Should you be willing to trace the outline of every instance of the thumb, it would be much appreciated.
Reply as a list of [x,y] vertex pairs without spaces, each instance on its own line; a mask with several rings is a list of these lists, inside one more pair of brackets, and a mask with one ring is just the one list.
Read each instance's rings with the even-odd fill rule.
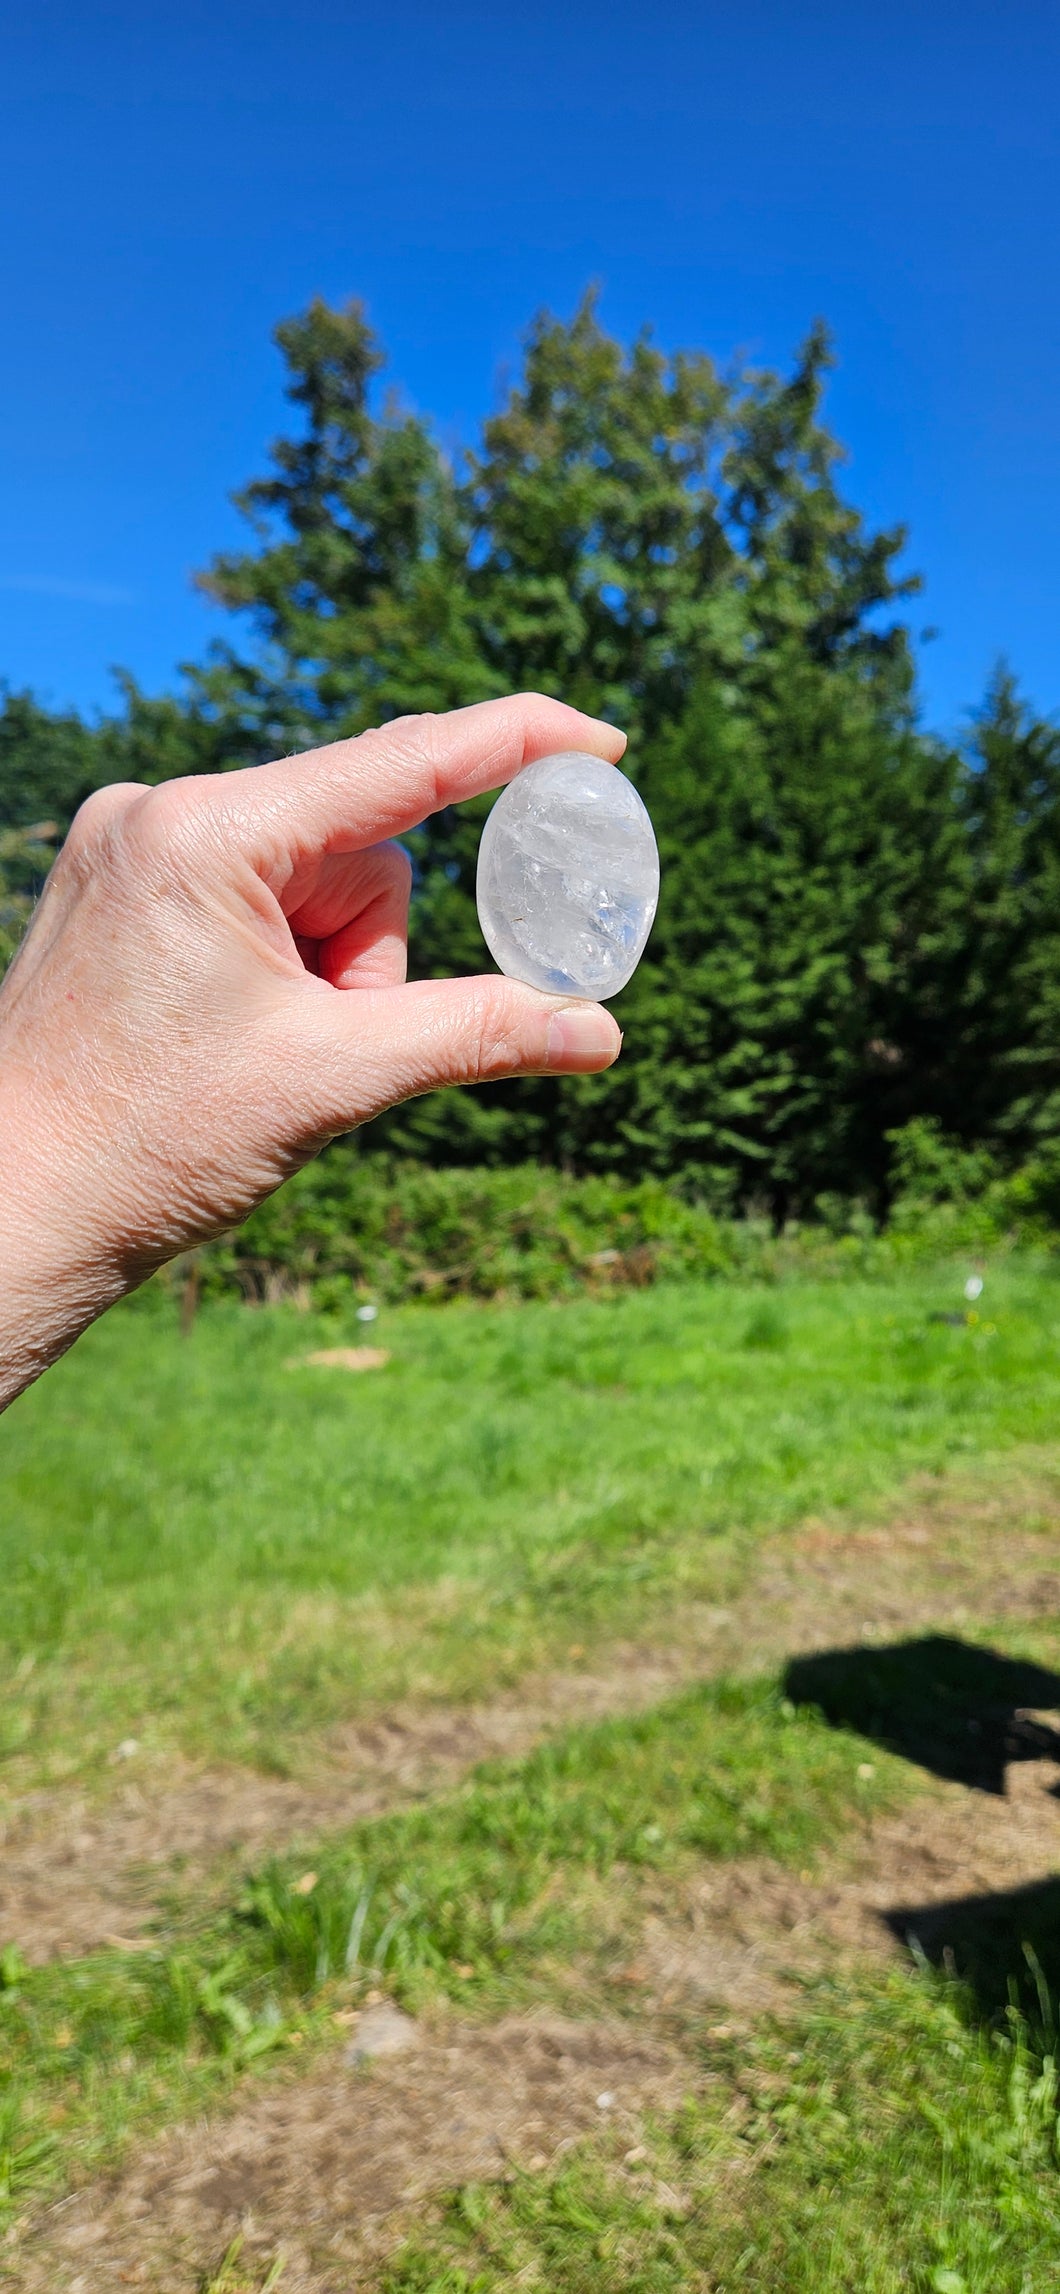
[[373,991],[334,991],[317,1007],[316,1024],[300,1047],[316,1059],[310,1097],[321,1107],[322,1127],[334,1131],[349,1129],[395,1103],[444,1085],[467,1084],[522,1075],[596,1072],[611,1066],[621,1049],[622,1035],[612,1015],[597,1003],[548,995],[515,980],[492,975],[424,982]]

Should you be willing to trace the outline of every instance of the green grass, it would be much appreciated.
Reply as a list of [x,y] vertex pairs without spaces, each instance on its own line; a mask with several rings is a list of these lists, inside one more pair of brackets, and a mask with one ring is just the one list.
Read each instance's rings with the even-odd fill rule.
[[[669,1909],[709,1863],[750,1853],[817,1869],[857,1826],[916,1785],[913,1771],[862,1740],[793,1708],[769,1685],[717,1682],[636,1718],[574,1730],[522,1762],[490,1764],[454,1793],[321,1844],[311,1888],[301,1864],[276,1862],[250,1880],[231,1904],[160,1932],[154,1952],[128,1959],[114,1953],[31,1973],[8,1960],[0,2005],[0,2070],[8,2098],[0,2131],[0,2214],[116,2161],[129,2138],[168,2118],[212,2105],[297,2036],[307,2054],[326,2040],[333,2011],[375,1980],[420,2013],[445,2002],[484,2016],[551,1998],[570,2012],[648,2013],[621,1980],[648,1908]],[[1043,2294],[1060,2272],[1056,2035],[1009,2014],[999,2031],[979,2031],[960,1991],[914,1972],[855,1976],[816,1983],[798,2014],[736,2038],[695,2011],[669,2010],[666,2023],[688,2052],[688,2097],[679,2114],[648,2125],[631,2159],[604,2136],[549,2172],[455,2192],[385,2272],[385,2294],[487,2294],[516,2283],[535,2293],[747,2288],[758,2294]]]
[[[644,1634],[745,1580],[761,1537],[822,1513],[864,1518],[893,1504],[916,1473],[984,1480],[1020,1453],[1047,1460],[1060,1413],[1060,1290],[1055,1273],[1012,1261],[989,1274],[979,1320],[953,1327],[930,1317],[960,1306],[963,1268],[870,1283],[689,1286],[556,1306],[396,1309],[370,1331],[337,1319],[209,1305],[186,1341],[158,1295],[110,1317],[0,1423],[0,1747],[9,1791],[49,1775],[107,1779],[116,1742],[294,1767],[333,1720],[406,1692],[481,1696],[528,1664],[613,1633]],[[37,1971],[0,1952],[0,2207],[11,2210],[114,2163],[137,2133],[221,2102],[241,2080],[268,2076],[293,2041],[303,2060],[336,2036],[331,2018],[377,1981],[418,2012],[449,2005],[483,2017],[545,1998],[576,2012],[650,2013],[621,1977],[648,1910],[663,1914],[713,1861],[752,1855],[811,1870],[843,1854],[873,1813],[918,1786],[916,1769],[786,1703],[775,1684],[715,1681],[639,1717],[570,1730],[525,1760],[480,1769],[463,1787],[171,1904],[141,1954],[107,1951]],[[457,2194],[390,2268],[388,2294],[488,2294],[501,2287],[826,2294],[1033,2294],[1060,2281],[1055,2036],[1019,2023],[977,2029],[969,2000],[912,1970],[881,1979],[848,1971],[815,1991],[789,2026],[761,2025],[738,2046],[667,2010],[689,2056],[689,2101],[626,2161],[605,2136],[551,2172]],[[368,1339],[393,1350],[387,1370],[360,1379],[287,1365],[313,1348]],[[234,2249],[219,2284],[244,2285]]]
[[516,2285],[528,2294],[615,2294],[735,2294],[1045,2294],[1060,2281],[1060,2181],[1057,2174],[1057,2076],[1017,2023],[998,2038],[968,2028],[958,1994],[899,1973],[859,1991],[824,1985],[810,2009],[790,2025],[761,2030],[737,2049],[712,2047],[683,2111],[647,2129],[631,2159],[607,2141],[588,2147],[551,2173],[515,2175],[506,2185],[468,2186],[453,2193],[438,2222],[408,2245],[382,2277],[383,2294],[493,2294]]
[[361,1377],[287,1366],[314,1346],[364,1340],[356,1322],[211,1305],[183,1341],[171,1306],[156,1294],[109,1317],[0,1423],[0,1748],[13,1779],[101,1771],[119,1739],[282,1766],[297,1764],[299,1742],[344,1714],[403,1692],[476,1694],[581,1636],[636,1627],[676,1599],[718,1596],[754,1538],[814,1512],[878,1508],[915,1472],[971,1467],[1016,1445],[1049,1442],[1060,1414],[1060,1289],[1056,1273],[1010,1262],[990,1275],[978,1323],[955,1330],[928,1317],[960,1302],[960,1268],[871,1283],[682,1287],[564,1305],[395,1310],[366,1334],[393,1350],[386,1370]]
[[366,1823],[320,1844],[307,1893],[305,1858],[275,1861],[247,1880],[230,1902],[163,1923],[149,1952],[132,1955],[109,1951],[31,1971],[10,1952],[0,1959],[0,2084],[6,2097],[6,2167],[0,2162],[0,2204],[48,2186],[75,2161],[80,2171],[107,2164],[131,2133],[202,2105],[298,2034],[320,2039],[331,2011],[381,1975],[394,1995],[416,2010],[450,1999],[471,2012],[491,2013],[538,1995],[602,1999],[636,1931],[645,1886],[668,1888],[703,1862],[751,1853],[805,1865],[849,1827],[910,1788],[901,1764],[874,1753],[871,1776],[860,1774],[862,1743],[789,1705],[770,1685],[719,1683],[699,1689],[640,1717],[573,1730],[525,1760],[484,1766],[460,1790],[425,1805]]

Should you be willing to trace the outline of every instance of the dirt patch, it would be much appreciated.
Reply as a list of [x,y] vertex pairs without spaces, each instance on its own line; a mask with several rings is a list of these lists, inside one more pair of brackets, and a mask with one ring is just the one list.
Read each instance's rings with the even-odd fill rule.
[[32,1963],[82,1953],[114,1940],[133,1943],[156,1914],[161,1893],[200,1884],[209,1871],[221,1885],[233,1856],[248,1861],[440,1790],[485,1758],[522,1755],[553,1728],[613,1711],[635,1711],[663,1696],[681,1675],[677,1664],[643,1650],[636,1663],[620,1672],[597,1671],[555,1676],[487,1707],[394,1711],[382,1720],[347,1727],[331,1746],[331,1773],[308,1785],[242,1770],[189,1771],[177,1782],[146,1778],[103,1804],[66,1794],[36,1794],[10,1817],[0,1853],[0,1942],[16,1942]]
[[[635,1953],[620,1974],[650,2015],[677,2008],[714,2008],[739,2025],[768,2010],[790,2010],[804,1980],[859,1958],[906,1957],[909,1918],[914,1909],[925,1931],[937,1926],[940,1946],[946,1946],[945,1914],[955,1903],[1006,1897],[1020,1889],[1049,1883],[1060,1870],[1060,1802],[1054,1797],[1055,1769],[1026,1766],[1010,1768],[1006,1797],[987,1796],[958,1785],[936,1785],[901,1810],[876,1819],[869,1833],[837,1850],[826,1873],[794,1873],[762,1859],[712,1865],[687,1885],[646,1910]],[[921,1916],[938,1906],[935,1923]]]
[[[946,1904],[957,1896],[1010,1890],[1060,1866],[1060,1804],[1051,1794],[1053,1767],[1026,1764],[1011,1769],[1005,1798],[934,1782],[910,1806],[877,1819],[823,1874],[793,1873],[760,1859],[712,1866],[653,1900],[649,1885],[631,1929],[617,1930],[610,1978],[628,2006],[628,2019],[584,2021],[552,2014],[512,2016],[487,2029],[456,2019],[402,2031],[395,2051],[364,2065],[355,2022],[333,2057],[300,2078],[292,2071],[244,2093],[230,2117],[174,2131],[146,2148],[114,2182],[79,2193],[46,2215],[7,2265],[13,2281],[26,2294],[105,2294],[125,2283],[163,2294],[190,2294],[233,2237],[242,2233],[248,2285],[282,2254],[284,2294],[336,2294],[376,2283],[380,2258],[400,2240],[423,2199],[461,2181],[541,2169],[573,2142],[605,2127],[635,2146],[644,2109],[672,2106],[709,2072],[710,2038],[727,2039],[763,2012],[796,2010],[805,1979],[903,1955],[892,1915],[905,1902]],[[364,2045],[389,2013],[384,2006],[362,2017]]]
[[[825,1870],[790,1872],[760,1860],[704,1866],[688,1884],[613,1904],[613,1954],[603,1973],[629,2012],[621,2019],[513,2015],[488,2030],[456,2018],[404,2035],[395,2054],[359,2062],[356,2031],[345,2030],[333,2056],[301,2076],[291,2067],[244,2086],[229,2116],[174,2131],[134,2155],[115,2181],[79,2192],[43,2217],[4,2258],[8,2281],[32,2294],[99,2294],[129,2284],[156,2294],[191,2294],[235,2235],[249,2286],[282,2254],[282,2294],[336,2294],[376,2283],[380,2258],[400,2237],[423,2198],[461,2181],[544,2166],[566,2145],[607,2125],[635,2145],[642,2111],[674,2103],[704,2072],[689,2043],[743,2028],[765,2010],[790,2011],[808,1977],[902,1954],[908,1907],[946,1922],[954,1903],[1049,1889],[1060,1866],[1060,1810],[1053,1759],[1017,1757],[1006,1768],[1003,1794],[933,1780],[908,1804],[845,1840]],[[625,1645],[476,1710],[407,1709],[331,1737],[324,1772],[309,1785],[230,1771],[130,1780],[106,1807],[52,1795],[26,1804],[9,1832],[0,1884],[0,1933],[20,1935],[36,1958],[121,1936],[133,1945],[162,1887],[173,1882],[176,1840],[185,1877],[298,1840],[447,1785],[482,1756],[521,1754],[554,1726],[649,1705],[683,1681],[712,1671],[772,1666],[795,1654],[961,1627],[974,1618],[1027,1626],[1060,1612],[1060,1523],[1030,1486],[960,1502],[946,1487],[926,1490],[898,1521],[850,1530],[814,1523],[761,1549],[728,1608],[686,1607],[665,1646]],[[599,1998],[599,1968],[570,1976],[569,2001]]]
[[524,1683],[520,1689],[479,1707],[406,1706],[376,1721],[352,1723],[328,1736],[311,1781],[293,1781],[242,1770],[147,1769],[103,1803],[69,1791],[32,1794],[10,1812],[0,1844],[0,1942],[16,1941],[33,1962],[81,1953],[118,1938],[134,1944],[171,1888],[198,1886],[211,1875],[223,1886],[233,1857],[249,1861],[446,1787],[482,1758],[522,1756],[554,1728],[608,1714],[636,1712],[697,1677],[732,1669],[741,1674],[843,1641],[896,1638],[931,1625],[959,1629],[974,1616],[1015,1624],[1060,1615],[1060,1525],[1053,1484],[1010,1481],[970,1498],[946,1485],[927,1484],[897,1521],[854,1530],[818,1522],[760,1548],[727,1608],[688,1602],[652,1643],[615,1643],[587,1664]]
[[283,2294],[338,2294],[372,2281],[374,2263],[400,2232],[410,2206],[449,2183],[545,2166],[563,2146],[606,2124],[635,2138],[640,2113],[649,2105],[675,2105],[689,2086],[690,2068],[674,2047],[641,2029],[616,2022],[581,2023],[543,2014],[508,2018],[488,2029],[453,2021],[425,2033],[398,2057],[359,2068],[345,2057],[252,2096],[228,2123],[182,2130],[152,2146],[115,2188],[82,2193],[58,2209],[15,2266],[23,2294],[108,2294],[121,2284],[140,2285],[157,2294],[192,2294],[209,2262],[241,2231],[244,2241],[240,2260],[253,2284],[280,2250]]
[[891,1639],[933,1626],[955,1630],[971,1622],[1019,1625],[1060,1618],[1060,1515],[1055,1488],[1015,1480],[972,1498],[933,1482],[912,1492],[915,1501],[891,1522],[850,1527],[815,1520],[765,1546],[734,1619],[730,1647],[733,1659],[744,1648],[743,1670],[827,1646],[837,1640]]

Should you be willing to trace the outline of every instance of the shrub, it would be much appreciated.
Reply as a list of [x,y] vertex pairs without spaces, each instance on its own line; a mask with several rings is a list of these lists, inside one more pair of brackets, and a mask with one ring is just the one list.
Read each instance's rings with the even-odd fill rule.
[[[826,1279],[880,1273],[911,1260],[980,1253],[1021,1244],[1049,1248],[1060,1221],[1060,1152],[1043,1156],[1014,1176],[1000,1177],[989,1158],[957,1147],[932,1125],[920,1122],[895,1138],[895,1158],[900,1184],[888,1227],[880,1230],[860,1204],[822,1198],[814,1222],[791,1222],[778,1233],[766,1218],[727,1219],[671,1182],[649,1177],[631,1184],[612,1174],[576,1177],[530,1163],[496,1168],[432,1168],[364,1151],[353,1141],[339,1142],[254,1212],[242,1228],[195,1255],[194,1295],[237,1293],[252,1305],[290,1301],[329,1310],[360,1300],[539,1299],[677,1280],[743,1276],[773,1282],[796,1272]],[[172,1287],[186,1279],[188,1261],[161,1279]]]

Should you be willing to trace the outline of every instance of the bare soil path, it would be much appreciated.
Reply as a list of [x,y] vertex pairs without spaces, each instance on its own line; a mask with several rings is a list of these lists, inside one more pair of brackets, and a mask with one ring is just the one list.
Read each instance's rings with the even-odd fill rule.
[[[710,1866],[682,1890],[640,1894],[634,1932],[617,1920],[610,1980],[626,2012],[601,2015],[598,1985],[571,1972],[568,2009],[508,2017],[489,2028],[454,2015],[408,2031],[399,2052],[359,2061],[356,2026],[342,2029],[332,2055],[301,2072],[296,2061],[245,2084],[226,2113],[146,2143],[110,2182],[93,2184],[21,2226],[0,2258],[0,2278],[30,2294],[103,2294],[129,2284],[156,2294],[193,2294],[233,2238],[244,2240],[236,2285],[257,2288],[280,2256],[282,2294],[344,2294],[377,2283],[381,2258],[409,2227],[410,2210],[453,2183],[546,2164],[565,2146],[606,2125],[633,2148],[644,2110],[671,2104],[709,2073],[710,2038],[792,2005],[806,1976],[901,1955],[910,1923],[927,1936],[931,1908],[1050,1882],[1060,1870],[1060,1809],[1052,1758],[1013,1759],[1001,1794],[931,1779],[911,1803],[852,1836],[825,1872],[796,1874],[760,1860]],[[5,1858],[5,1933],[46,1920],[45,1949],[67,1951],[147,1919],[177,1830],[204,1873],[233,1850],[249,1854],[443,1785],[484,1753],[518,1753],[567,1720],[635,1709],[704,1672],[770,1666],[800,1652],[970,1628],[976,1619],[1017,1628],[1060,1616],[1060,1514],[1029,1487],[972,1500],[944,1488],[921,1491],[893,1522],[866,1530],[817,1523],[761,1549],[751,1578],[725,1609],[687,1610],[666,1645],[624,1646],[479,1709],[410,1711],[349,1729],[327,1749],[332,1768],[311,1788],[239,1774],[187,1775],[156,1795],[128,1793],[98,1810],[38,1804],[24,1811]]]
[[[933,1785],[912,1807],[879,1820],[826,1877],[798,1876],[763,1861],[721,1865],[646,1911],[629,1957],[614,1971],[630,2002],[627,2016],[581,2020],[548,2012],[509,2017],[486,2027],[455,2017],[409,2030],[402,2049],[367,2064],[357,2060],[356,2031],[303,2077],[293,2070],[249,2089],[226,2117],[178,2129],[145,2147],[113,2182],[84,2190],[47,2213],[7,2257],[8,2282],[30,2294],[107,2294],[127,2284],[158,2294],[195,2294],[210,2263],[238,2236],[251,2287],[282,2257],[282,2294],[346,2294],[375,2285],[382,2258],[406,2232],[414,2208],[456,2182],[542,2168],[573,2142],[604,2127],[635,2149],[644,2110],[673,2106],[709,2073],[710,2037],[727,2038],[761,2012],[794,2007],[801,1978],[900,1954],[895,1908],[1016,1886],[1060,1865],[1060,1805],[1047,1789],[1053,1774],[1031,1764],[1011,1769],[1007,1797],[992,1799],[961,1785]],[[681,2048],[682,2028],[696,2033],[697,2057]]]
[[455,2021],[419,2032],[403,2054],[357,2068],[341,2053],[303,2078],[275,2083],[217,2129],[187,2128],[146,2152],[115,2189],[78,2198],[57,2211],[41,2236],[14,2263],[14,2283],[32,2294],[110,2294],[119,2284],[141,2285],[161,2294],[192,2294],[208,2265],[241,2231],[247,2268],[264,2276],[280,2242],[284,2294],[365,2285],[411,2207],[448,2183],[546,2164],[560,2146],[597,2129],[607,2117],[635,2140],[640,2112],[650,2104],[676,2104],[688,2087],[689,2067],[673,2045],[622,2021],[584,2023],[540,2013],[478,2028]]
[[1017,1623],[1060,1614],[1060,1511],[1054,1486],[1029,1482],[972,1495],[935,1484],[916,1492],[895,1521],[871,1529],[815,1524],[761,1546],[746,1580],[723,1608],[691,1601],[643,1642],[621,1642],[479,1706],[410,1705],[335,1731],[320,1745],[311,1781],[298,1782],[234,1768],[145,1767],[102,1802],[66,1789],[30,1795],[11,1809],[0,1838],[0,1944],[16,1943],[31,1961],[80,1954],[118,1938],[133,1942],[156,1914],[160,1895],[224,1878],[234,1856],[248,1861],[445,1787],[485,1757],[522,1755],[550,1731],[577,1721],[640,1710],[693,1679],[731,1669],[743,1674],[846,1641],[895,1638],[926,1627],[957,1632],[975,1616]]
[[[590,2130],[609,2127],[634,2148],[644,2108],[670,2104],[705,2072],[683,2039],[726,2034],[766,2010],[786,2010],[807,1975],[899,1955],[910,1926],[938,1944],[954,1904],[1047,1885],[1060,1870],[1060,1808],[1053,1759],[1013,1759],[1001,1795],[939,1780],[850,1840],[825,1874],[794,1874],[759,1860],[709,1867],[679,1893],[641,1894],[635,1935],[616,1927],[610,1979],[627,2014],[600,2016],[598,1987],[572,1970],[568,2011],[510,2016],[488,2029],[456,2016],[408,2030],[402,2050],[365,2063],[347,2027],[326,2059],[301,2074],[295,2062],[245,2085],[225,2115],[151,2139],[108,2184],[91,2185],[23,2226],[0,2259],[7,2283],[30,2294],[107,2294],[128,2284],[163,2294],[192,2294],[233,2237],[244,2239],[236,2284],[255,2288],[282,2256],[282,2294],[337,2294],[376,2283],[382,2258],[429,2195],[462,2180],[540,2166]],[[133,1786],[99,1809],[57,1795],[25,1807],[6,1847],[2,1926],[47,1953],[81,1950],[104,1934],[134,1934],[170,1872],[173,1840],[203,1873],[235,1850],[247,1855],[446,1784],[483,1755],[520,1752],[563,1721],[641,1707],[705,1671],[748,1670],[817,1649],[966,1629],[975,1620],[1020,1627],[1060,1616],[1060,1511],[1033,1483],[975,1497],[940,1487],[919,1492],[894,1523],[855,1530],[815,1523],[760,1550],[753,1574],[725,1608],[687,1608],[664,1643],[625,1646],[478,1709],[407,1709],[329,1740],[327,1769],[311,1787],[237,1773],[187,1773],[156,1790]]]

